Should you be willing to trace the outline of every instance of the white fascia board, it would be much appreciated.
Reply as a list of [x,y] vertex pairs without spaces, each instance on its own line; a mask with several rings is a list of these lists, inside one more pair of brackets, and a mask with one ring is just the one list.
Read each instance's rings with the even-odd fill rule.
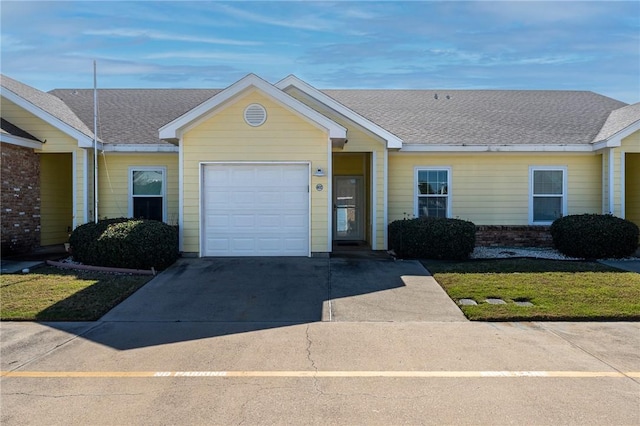
[[341,104],[325,94],[293,75],[290,75],[274,85],[282,91],[289,87],[294,87],[311,97],[322,103],[337,113],[342,115],[357,124],[368,130],[383,139],[387,141],[387,148],[402,148],[402,139],[352,110]]
[[38,141],[4,133],[0,133],[0,142],[6,143],[27,148],[38,149],[42,149],[43,143]]
[[179,153],[179,147],[174,145],[158,144],[104,144],[101,149],[106,152],[138,153]]
[[93,138],[76,129],[65,122],[47,112],[9,90],[2,90],[2,96],[21,107],[52,126],[71,137],[77,140],[79,147],[88,148],[93,146]]
[[605,140],[599,141],[593,143],[594,150],[598,150],[606,148],[613,148],[620,147],[623,139],[635,132],[640,130],[640,120],[638,120],[621,130]]
[[398,152],[491,152],[594,152],[593,145],[580,144],[572,145],[536,145],[532,144],[516,145],[450,145],[446,144],[410,145],[405,144]]
[[282,105],[294,111],[310,120],[327,131],[331,139],[342,139],[346,138],[347,130],[342,126],[295,99],[254,74],[249,74],[229,87],[180,117],[160,128],[159,133],[160,139],[179,139],[181,130],[200,118],[249,88],[254,87],[268,95]]

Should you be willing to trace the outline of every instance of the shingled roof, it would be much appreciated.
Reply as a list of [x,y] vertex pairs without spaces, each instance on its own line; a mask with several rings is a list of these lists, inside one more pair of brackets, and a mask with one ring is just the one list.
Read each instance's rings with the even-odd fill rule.
[[[98,89],[98,135],[103,142],[115,144],[168,144],[159,139],[158,132],[161,127],[197,106],[221,91],[221,89]],[[93,89],[57,89],[48,92],[64,101],[85,123],[93,123]]]
[[[555,145],[589,144],[594,140],[612,112],[627,104],[592,92],[582,91],[519,91],[497,90],[442,90],[321,90],[326,94],[342,104],[401,138],[405,144],[482,145],[550,144]],[[166,143],[158,139],[158,129],[220,92],[222,89],[102,89],[98,91],[99,107],[99,136],[105,143],[124,144],[151,144]],[[93,91],[85,89],[58,89],[48,92],[62,99],[87,125],[93,121]]]
[[580,91],[521,91],[499,90],[327,90],[322,92],[402,138],[405,144],[485,145],[542,144],[560,145],[571,144],[587,144],[593,141],[611,111],[627,104],[592,92]]
[[7,90],[11,92],[55,118],[90,138],[93,138],[93,133],[87,125],[74,112],[70,107],[57,97],[29,86],[4,75],[0,75],[0,85],[3,92]]
[[640,121],[640,103],[636,103],[613,111],[609,115],[603,127],[595,138],[594,142],[602,141],[607,139],[636,122]]

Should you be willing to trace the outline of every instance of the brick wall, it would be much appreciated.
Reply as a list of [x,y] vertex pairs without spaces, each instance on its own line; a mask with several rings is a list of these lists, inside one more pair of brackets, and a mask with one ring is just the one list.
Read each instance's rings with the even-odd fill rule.
[[486,225],[482,226],[476,226],[476,246],[530,247],[552,247],[553,245],[549,226],[491,226]]
[[0,222],[1,226],[1,248],[3,256],[27,252],[40,245],[40,196],[39,159],[32,149],[4,143],[1,146],[0,166],[1,180],[0,194],[1,208]]

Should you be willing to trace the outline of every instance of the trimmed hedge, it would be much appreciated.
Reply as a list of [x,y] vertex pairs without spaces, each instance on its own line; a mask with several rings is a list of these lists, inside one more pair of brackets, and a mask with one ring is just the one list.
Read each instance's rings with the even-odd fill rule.
[[397,220],[389,224],[389,245],[400,258],[442,259],[459,260],[467,259],[474,249],[476,228],[472,222],[457,219],[441,218],[418,218],[412,219]]
[[561,253],[572,257],[592,259],[609,258],[619,258],[631,255],[638,249],[639,229],[637,225],[627,220],[610,215],[591,214],[563,216],[553,222],[550,229],[554,245]]
[[158,270],[165,269],[176,261],[179,256],[178,245],[178,233],[176,228],[159,221],[149,220],[120,218],[103,220],[96,223],[88,223],[80,226],[73,231],[69,240],[74,259],[87,265],[115,267],[137,269],[149,269],[153,267]]

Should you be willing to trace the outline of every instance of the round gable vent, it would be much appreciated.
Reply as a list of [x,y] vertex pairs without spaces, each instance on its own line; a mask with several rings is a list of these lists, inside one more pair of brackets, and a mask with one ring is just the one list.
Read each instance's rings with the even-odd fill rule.
[[245,108],[244,113],[244,119],[248,125],[256,127],[262,125],[266,120],[267,116],[265,108],[259,104],[251,104]]

